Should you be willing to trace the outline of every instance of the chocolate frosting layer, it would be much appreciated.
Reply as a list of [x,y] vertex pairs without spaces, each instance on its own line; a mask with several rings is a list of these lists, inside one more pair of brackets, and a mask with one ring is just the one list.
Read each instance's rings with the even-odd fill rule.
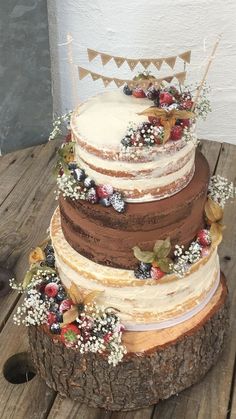
[[59,201],[61,216],[62,228],[65,238],[72,247],[81,254],[97,263],[119,268],[133,269],[137,263],[132,250],[133,246],[138,246],[143,250],[151,250],[156,240],[170,237],[172,245],[179,244],[187,245],[192,241],[196,234],[204,226],[204,206],[206,199],[209,180],[209,168],[207,160],[201,153],[197,151],[196,156],[194,177],[185,189],[171,197],[158,201],[143,203],[129,203],[124,213],[120,214],[110,207],[106,208],[100,205],[89,203],[85,201],[74,201],[61,197]]

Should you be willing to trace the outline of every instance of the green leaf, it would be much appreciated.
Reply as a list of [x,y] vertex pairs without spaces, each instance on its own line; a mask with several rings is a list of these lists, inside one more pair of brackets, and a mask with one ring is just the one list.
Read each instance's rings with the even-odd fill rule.
[[172,269],[171,268],[172,263],[173,265],[173,261],[169,258],[161,258],[163,259],[158,259],[158,265],[162,271],[166,273],[170,273]]
[[140,261],[144,262],[145,263],[152,263],[154,259],[155,255],[154,252],[146,251],[142,251],[138,246],[134,246],[136,247],[133,247],[134,256]]
[[159,259],[166,258],[170,252],[171,248],[170,238],[168,237],[167,239],[163,240],[157,240],[154,246],[154,248],[153,250],[157,259],[161,258]]
[[32,271],[27,271],[23,280],[22,286],[25,290],[27,288],[32,280],[34,273],[33,275]]

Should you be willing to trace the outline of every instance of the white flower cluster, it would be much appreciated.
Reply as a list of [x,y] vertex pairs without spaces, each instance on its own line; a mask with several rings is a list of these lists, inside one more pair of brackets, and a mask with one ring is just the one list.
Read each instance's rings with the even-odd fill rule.
[[210,101],[208,98],[208,95],[210,91],[210,88],[205,84],[203,87],[196,105],[195,108],[194,112],[196,116],[196,118],[201,118],[202,120],[206,120],[208,113],[210,113],[212,111]]
[[194,145],[196,145],[198,144],[198,140],[195,129],[195,124],[194,124],[189,127],[190,128],[185,127],[183,131],[183,137],[182,135],[183,140],[187,143],[189,142],[193,142]]
[[183,246],[176,245],[175,247],[174,254],[176,258],[175,262],[173,263],[172,272],[181,277],[182,277],[189,271],[191,264],[196,263],[201,257],[201,249],[202,249],[199,243],[195,241],[193,241],[190,245],[188,249],[189,250],[184,250],[184,246],[182,245]]
[[211,177],[208,189],[208,195],[211,199],[217,203],[223,208],[224,208],[226,201],[230,199],[230,198],[234,198],[236,194],[236,187],[234,187],[233,182],[230,182],[225,178],[219,175],[215,175]]
[[122,332],[123,328],[117,315],[114,314],[111,309],[106,309],[102,307],[98,307],[95,302],[94,304],[85,306],[84,313],[81,313],[79,318],[77,320],[78,326],[81,331],[81,335],[78,336],[78,343],[76,346],[81,353],[91,352],[96,353],[108,352],[108,363],[116,366],[122,359],[127,350],[122,344]]
[[40,325],[46,322],[47,318],[47,314],[49,309],[49,304],[50,304],[48,300],[43,300],[40,298],[40,294],[37,289],[31,288],[33,289],[28,290],[23,303],[19,308],[18,306],[16,313],[13,317],[13,322],[18,325],[23,324],[26,326],[35,325]]
[[64,198],[69,197],[73,200],[77,200],[80,199],[85,200],[86,196],[87,188],[84,188],[77,184],[77,181],[71,176],[64,173],[62,176],[58,176],[57,179],[57,183],[59,191],[61,191]]
[[53,122],[53,130],[50,134],[49,137],[49,141],[57,138],[63,135],[63,124],[67,123],[68,124],[67,129],[69,129],[69,122],[73,111],[69,111],[69,112],[61,116],[58,116]]

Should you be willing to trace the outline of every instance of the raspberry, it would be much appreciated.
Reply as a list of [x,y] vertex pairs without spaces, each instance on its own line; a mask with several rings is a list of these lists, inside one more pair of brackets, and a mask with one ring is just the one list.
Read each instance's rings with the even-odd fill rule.
[[98,185],[96,189],[97,194],[99,198],[106,198],[111,196],[112,195],[114,191],[113,192],[113,187],[111,185],[105,184],[103,185]]
[[52,297],[52,298],[56,296],[58,292],[59,287],[58,286],[55,282],[51,282],[49,283],[45,286],[44,293],[45,291],[45,293],[48,297]]
[[145,91],[144,93],[143,89],[139,88],[135,88],[135,90],[133,90],[132,95],[137,98],[145,98],[146,96]]
[[177,125],[175,125],[171,130],[171,132],[170,139],[174,141],[177,141],[181,139],[183,131],[183,128],[181,126]]
[[72,300],[68,299],[66,299],[62,301],[59,307],[59,311],[62,313],[69,310],[72,306],[73,304]]
[[200,245],[204,247],[206,247],[210,245],[211,243],[211,237],[210,233],[207,229],[203,229],[199,231],[197,235],[197,240]]
[[160,105],[169,105],[173,103],[174,102],[174,98],[173,97],[170,93],[166,92],[162,92],[161,94],[160,92],[160,97],[159,99]]

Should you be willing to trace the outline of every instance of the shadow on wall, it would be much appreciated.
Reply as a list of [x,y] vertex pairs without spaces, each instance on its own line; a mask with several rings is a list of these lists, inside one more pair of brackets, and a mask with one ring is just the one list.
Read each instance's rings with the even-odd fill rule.
[[2,154],[18,149],[46,142],[51,129],[52,119],[52,106],[51,79],[47,12],[47,0],[34,0],[30,2],[11,0],[1,2],[0,25],[0,95],[1,99],[0,106],[0,150]]

